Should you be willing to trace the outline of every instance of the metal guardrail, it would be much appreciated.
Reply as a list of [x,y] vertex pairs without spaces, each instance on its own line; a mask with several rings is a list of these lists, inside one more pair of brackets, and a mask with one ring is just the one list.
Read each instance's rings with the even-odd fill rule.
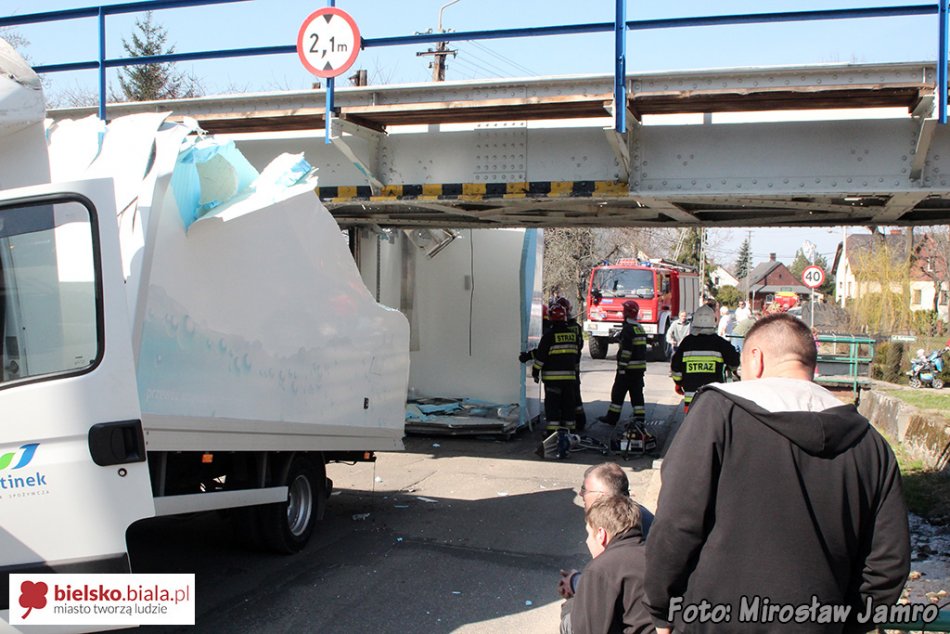
[[[938,48],[936,57],[938,120],[941,124],[947,124],[948,76],[948,0],[940,0],[933,4],[757,13],[646,20],[627,20],[626,0],[615,0],[615,20],[611,22],[460,32],[451,33],[452,40],[477,40],[614,31],[614,99],[616,104],[625,104],[627,100],[626,67],[627,48],[626,35],[628,31],[763,23],[794,22],[924,15],[937,15]],[[100,119],[105,120],[106,68],[133,65],[242,56],[295,53],[297,47],[292,45],[168,54],[133,58],[105,59],[105,19],[107,15],[246,1],[242,0],[150,0],[0,18],[0,27],[91,17],[98,17],[99,39],[98,60],[35,67],[37,73],[92,68],[99,70]],[[447,40],[448,34],[436,33],[380,38],[362,38],[361,48],[418,43],[434,43]],[[615,128],[618,133],[626,133],[627,107],[614,107]],[[326,105],[328,122],[333,108],[334,79],[330,77],[327,81]],[[336,0],[327,0],[327,6],[334,7]]]
[[[818,336],[817,341],[819,346],[818,363],[818,373],[815,378],[817,383],[836,385],[851,385],[853,391],[857,392],[860,386],[870,384],[868,370],[873,359],[875,340],[865,336],[831,334]],[[832,353],[822,352],[822,344],[831,344]],[[833,370],[840,368],[842,372],[826,372],[829,368]]]
[[[817,342],[819,346],[818,363],[818,371],[814,380],[818,383],[836,385],[850,385],[856,393],[859,387],[870,384],[868,371],[874,356],[874,339],[866,336],[830,334],[832,335],[818,335]],[[821,346],[823,344],[832,344],[832,352],[821,353]],[[740,335],[729,335],[728,339],[732,341],[745,339]],[[827,372],[828,368],[833,370],[841,368],[842,372]]]

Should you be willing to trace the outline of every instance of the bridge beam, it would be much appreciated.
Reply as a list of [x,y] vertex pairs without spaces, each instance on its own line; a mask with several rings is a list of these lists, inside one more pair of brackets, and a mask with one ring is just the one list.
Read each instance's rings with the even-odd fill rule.
[[[378,194],[385,184],[377,177],[379,162],[378,158],[380,139],[383,134],[375,130],[347,121],[334,117],[331,121],[331,140],[333,144],[353,165],[360,173],[364,175],[373,193]],[[364,159],[358,156],[351,144],[344,138],[344,133],[348,133],[352,137],[361,137],[368,147],[368,158]]]

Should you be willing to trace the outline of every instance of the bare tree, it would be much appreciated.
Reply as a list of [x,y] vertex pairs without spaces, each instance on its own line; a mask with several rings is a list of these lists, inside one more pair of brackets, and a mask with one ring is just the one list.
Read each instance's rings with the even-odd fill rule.
[[615,261],[620,258],[655,257],[671,258],[677,235],[676,230],[657,228],[620,228],[598,229],[584,228],[566,229],[545,229],[543,285],[546,296],[555,292],[566,297],[577,307],[586,296],[587,284],[593,267],[605,261]]
[[70,87],[61,88],[54,92],[51,92],[47,98],[47,106],[50,108],[76,108],[94,106],[98,105],[99,97],[98,93],[95,89],[81,86],[78,83]]
[[948,264],[950,256],[950,227],[943,226],[939,227],[933,227],[922,233],[913,248],[914,261],[912,267],[914,273],[932,282],[934,286],[932,309],[934,316],[939,315],[939,309],[944,283],[950,280],[950,268]]
[[0,37],[12,46],[22,56],[29,62],[29,57],[26,51],[30,43],[28,39],[15,29],[8,27],[0,28]]

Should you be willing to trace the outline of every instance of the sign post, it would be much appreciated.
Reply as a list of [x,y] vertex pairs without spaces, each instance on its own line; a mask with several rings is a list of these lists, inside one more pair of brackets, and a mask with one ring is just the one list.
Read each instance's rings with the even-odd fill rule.
[[330,144],[334,89],[334,78],[348,70],[356,60],[361,47],[360,31],[352,17],[341,9],[331,6],[314,11],[306,18],[298,31],[297,44],[297,53],[305,68],[314,75],[327,79],[325,123],[325,143]]
[[811,306],[811,317],[810,326],[814,328],[814,290],[821,286],[825,281],[826,274],[821,267],[813,264],[805,268],[802,273],[802,280],[805,285],[813,291],[810,302]]

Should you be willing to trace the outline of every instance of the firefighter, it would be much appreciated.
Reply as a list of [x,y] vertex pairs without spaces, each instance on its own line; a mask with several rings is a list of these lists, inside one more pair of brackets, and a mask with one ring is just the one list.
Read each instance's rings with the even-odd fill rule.
[[535,382],[543,381],[546,425],[545,432],[550,433],[562,427],[572,431],[575,429],[575,397],[577,390],[577,370],[580,359],[577,332],[567,324],[567,311],[561,305],[554,305],[547,311],[551,326],[549,332],[543,335],[538,347],[534,352],[534,363],[531,371]]
[[558,297],[554,304],[561,306],[566,310],[567,316],[567,324],[576,334],[578,349],[578,364],[576,369],[577,375],[575,401],[575,413],[576,431],[584,431],[586,427],[586,415],[581,394],[581,384],[580,359],[583,347],[583,329],[573,314],[571,301],[564,297]]
[[689,407],[695,393],[702,386],[712,382],[725,382],[727,366],[734,375],[740,363],[740,355],[734,346],[716,333],[717,324],[714,310],[708,306],[702,306],[694,312],[690,333],[682,342],[671,360],[671,375],[676,385],[676,392],[684,395],[684,412],[688,412]]
[[615,426],[619,420],[625,398],[628,393],[633,407],[633,426],[641,425],[645,422],[644,377],[646,366],[646,356],[647,338],[644,330],[637,321],[639,306],[634,300],[628,300],[623,303],[624,322],[620,336],[620,348],[617,355],[617,369],[611,393],[611,402],[606,416],[597,420],[610,425]]

